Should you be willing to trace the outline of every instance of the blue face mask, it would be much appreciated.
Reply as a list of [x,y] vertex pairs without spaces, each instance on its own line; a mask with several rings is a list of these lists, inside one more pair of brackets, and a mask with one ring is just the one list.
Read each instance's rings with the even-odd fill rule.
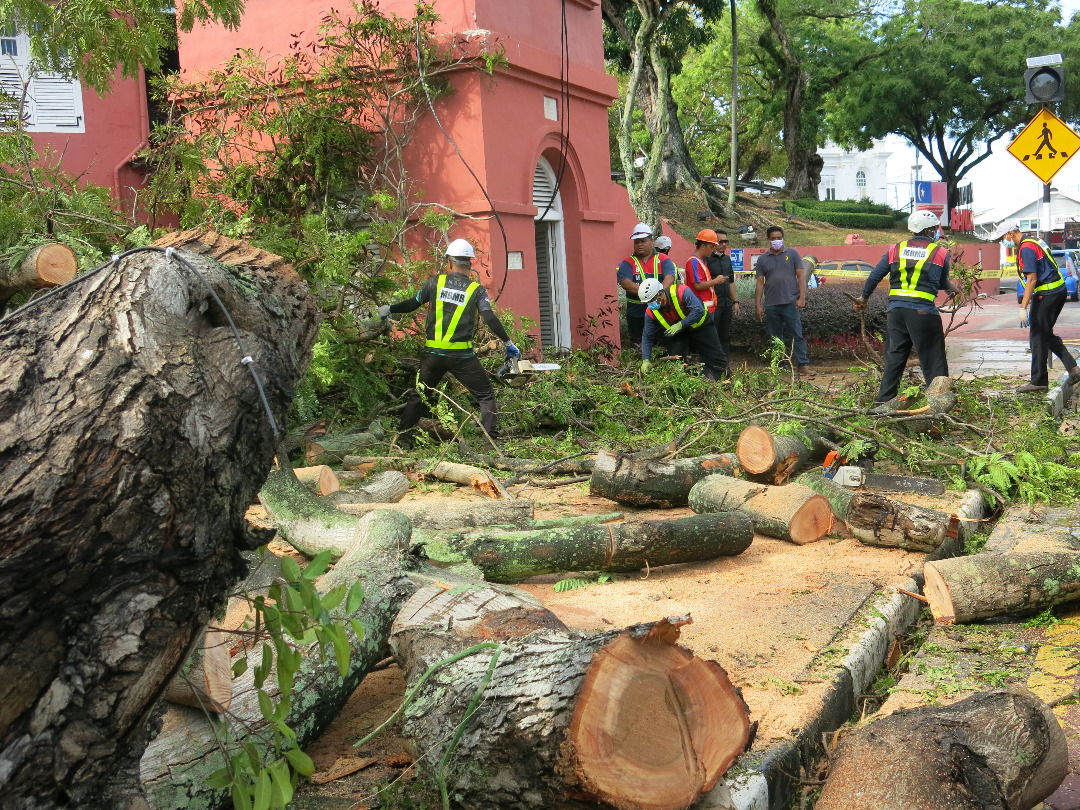
[[661,305],[659,301],[654,299],[653,301],[649,302],[647,306],[651,310],[657,311],[661,309]]

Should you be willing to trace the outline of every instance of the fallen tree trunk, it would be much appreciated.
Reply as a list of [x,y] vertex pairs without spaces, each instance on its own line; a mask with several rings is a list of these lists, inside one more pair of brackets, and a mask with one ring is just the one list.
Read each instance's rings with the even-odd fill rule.
[[802,545],[819,540],[831,531],[834,517],[828,500],[807,487],[796,484],[774,486],[744,481],[723,475],[708,476],[694,486],[689,495],[689,505],[695,512],[704,513],[742,511],[751,517],[756,532]]
[[167,702],[196,708],[206,708],[215,712],[228,710],[232,697],[233,678],[226,633],[212,628],[205,631],[195,651],[184,663],[180,671],[166,684],[162,696]]
[[554,476],[589,475],[592,471],[595,460],[591,457],[569,458],[548,462],[542,460],[481,454],[470,451],[463,441],[458,445],[466,459],[487,468],[498,469],[523,474],[537,474]]
[[775,435],[762,426],[749,425],[741,432],[736,445],[736,456],[744,473],[753,480],[776,485],[783,484],[797,473],[812,465],[821,463],[827,453],[834,445],[819,434],[811,431],[805,434],[806,442],[802,437]]
[[617,573],[641,570],[646,567],[701,561],[740,554],[752,544],[753,528],[750,515],[731,512],[711,515],[697,515],[678,519],[602,525],[588,525],[515,532],[473,530],[454,533],[414,532],[414,541],[422,546],[428,558],[437,566],[471,562],[482,571],[485,579],[494,582],[517,582],[535,575],[573,571],[601,571]]
[[308,467],[296,468],[293,471],[300,483],[319,496],[326,496],[336,492],[340,489],[340,484],[337,476],[329,466],[322,465]]
[[429,477],[466,486],[490,498],[496,499],[500,498],[511,499],[509,494],[502,485],[489,473],[474,466],[447,462],[439,462],[424,474]]
[[713,455],[694,458],[663,460],[637,457],[627,454],[602,451],[597,454],[590,479],[590,494],[608,498],[625,505],[660,507],[686,506],[690,490],[696,483],[712,474],[739,475],[739,466],[734,454]]
[[322,436],[308,442],[304,452],[305,462],[310,465],[318,465],[322,464],[340,466],[346,455],[359,455],[366,449],[385,443],[371,432],[363,432],[337,436]]
[[[411,528],[403,516],[383,512],[372,514],[361,520],[351,519],[354,540],[345,556],[320,581],[320,591],[326,593],[340,584],[362,583],[365,599],[354,613],[346,615],[343,603],[331,612],[336,621],[359,620],[365,630],[361,639],[348,629],[351,654],[346,675],[341,677],[335,656],[319,654],[317,645],[298,648],[303,656],[291,693],[291,707],[284,721],[296,732],[299,746],[310,741],[333,720],[369,669],[385,657],[386,642],[394,615],[416,588],[406,575],[404,564]],[[172,707],[166,715],[161,733],[149,744],[141,763],[142,781],[152,807],[161,810],[198,807],[211,808],[224,804],[229,794],[208,784],[209,775],[226,765],[227,758],[246,746],[253,746],[260,756],[265,755],[274,730],[262,715],[253,678],[254,669],[261,657],[261,644],[249,653],[251,660],[246,673],[237,680],[229,713],[234,736],[224,745],[204,712],[184,707]],[[261,688],[274,702],[281,696],[275,678],[268,678]]]
[[[281,424],[315,336],[316,312],[303,282],[281,259],[245,245],[247,262],[228,269],[200,255],[204,245],[179,240],[191,250],[142,249],[29,304],[0,322],[0,631],[0,795],[7,807],[122,807],[137,799],[137,763],[144,746],[147,714],[244,567],[238,551],[264,544],[267,538],[250,530],[243,517],[275,455],[276,437],[244,356],[252,357],[275,423]],[[243,343],[239,345],[220,307],[227,309]]]
[[396,471],[387,471],[373,475],[361,484],[338,490],[326,498],[327,502],[335,506],[383,503],[393,504],[401,500],[408,492],[410,484],[409,479],[403,473]]
[[1066,519],[1057,525],[1052,521],[1032,524],[1022,517],[1026,508],[1005,515],[991,534],[987,544],[988,552],[924,563],[924,592],[935,620],[945,624],[960,623],[1012,612],[1036,612],[1057,604],[1080,598],[1080,550]]
[[845,524],[853,536],[868,545],[899,548],[910,551],[934,551],[944,540],[958,536],[960,521],[957,515],[917,506],[872,493],[856,493],[825,478],[818,472],[810,472],[798,477],[797,483],[806,486],[827,498],[837,518]]
[[815,810],[846,810],[857,807],[878,810],[953,810],[1028,810],[1053,793],[1068,772],[1068,753],[1065,735],[1049,707],[1027,690],[1013,689],[979,693],[945,707],[929,706],[899,711],[845,735],[833,760],[825,787],[815,805]]
[[406,514],[414,528],[438,530],[466,528],[497,525],[512,528],[528,528],[534,516],[534,502],[527,499],[518,498],[510,500],[488,501],[456,501],[350,504],[338,504],[336,508],[351,515],[360,516],[377,509],[388,509]]
[[[459,806],[483,810],[595,808],[597,802],[627,810],[682,810],[711,788],[749,742],[748,707],[717,663],[698,659],[676,643],[684,617],[588,636],[568,631],[556,617],[524,593],[482,588],[465,590],[430,587],[417,592],[399,614],[392,631],[391,646],[417,696],[406,712],[402,732],[425,752],[424,763],[438,763],[435,778]],[[425,683],[420,678],[433,667],[438,667]]]

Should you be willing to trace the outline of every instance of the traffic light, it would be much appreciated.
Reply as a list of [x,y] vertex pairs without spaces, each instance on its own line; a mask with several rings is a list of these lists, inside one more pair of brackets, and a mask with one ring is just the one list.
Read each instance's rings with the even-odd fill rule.
[[1065,97],[1064,70],[1061,64],[1028,68],[1025,72],[1025,101],[1030,104],[1044,104],[1063,101]]

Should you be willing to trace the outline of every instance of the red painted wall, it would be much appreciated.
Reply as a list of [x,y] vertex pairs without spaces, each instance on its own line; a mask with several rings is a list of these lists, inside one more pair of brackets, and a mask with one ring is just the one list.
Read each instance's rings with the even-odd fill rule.
[[128,165],[137,152],[147,143],[149,128],[144,76],[141,70],[136,78],[124,78],[116,74],[111,89],[104,97],[83,86],[85,133],[31,133],[31,137],[40,154],[47,148],[62,158],[60,164],[65,171],[79,176],[86,182],[111,188],[120,199],[130,200],[143,184],[144,175]]

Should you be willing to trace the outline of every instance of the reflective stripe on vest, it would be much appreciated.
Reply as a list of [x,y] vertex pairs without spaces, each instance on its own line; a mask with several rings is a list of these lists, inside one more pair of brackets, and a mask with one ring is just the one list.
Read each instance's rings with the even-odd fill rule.
[[[650,275],[635,255],[628,258],[635,269],[633,280],[640,284]],[[654,253],[652,257],[652,272],[651,277],[659,281],[663,278],[660,273],[661,264],[660,259],[660,254]],[[641,303],[639,298],[635,295],[631,295],[628,291],[627,296],[627,300],[637,303]]]
[[[686,313],[683,309],[681,303],[681,297],[684,290],[693,293],[684,285],[678,285],[673,295],[669,290],[669,298],[674,309],[678,316],[678,323],[686,318]],[[673,323],[668,323],[662,314],[661,310],[648,310],[649,314],[666,329],[674,325]],[[705,320],[708,315],[707,309],[696,322],[690,325],[691,329],[699,327]]]
[[[1062,286],[1066,283],[1060,269],[1052,255],[1049,248],[1042,240],[1034,238],[1023,238],[1017,250],[1017,260],[1019,257],[1019,252],[1025,242],[1029,242],[1037,246],[1042,252],[1044,257],[1051,265],[1057,273],[1057,279],[1033,288],[1032,293],[1044,293]],[[1027,275],[1021,271],[1018,260],[1017,263],[1017,270],[1018,276],[1022,279]],[[1036,281],[1038,276],[1036,272]]]
[[[471,339],[466,341],[455,341],[451,340],[465,311],[467,305],[481,285],[472,281],[465,290],[445,289],[447,276],[443,274],[438,277],[433,303],[434,313],[434,337],[425,341],[426,347],[436,349],[470,349],[473,345]],[[445,304],[455,305],[455,309],[448,325],[445,324]]]
[[[717,305],[717,294],[714,287],[710,287],[703,291],[692,290],[699,299],[702,300],[707,311],[715,309]],[[707,264],[697,256],[692,256],[687,262],[696,261],[698,266],[701,270],[704,277],[696,283],[701,283],[711,281],[712,277]],[[691,279],[691,283],[695,283],[695,279]],[[680,279],[679,284],[684,283]]]
[[[920,298],[932,301],[936,299],[936,293],[917,289],[923,268],[938,246],[937,242],[931,242],[924,248],[908,247],[909,242],[905,241],[898,244],[898,268],[900,287],[890,289],[889,296]],[[909,261],[915,261],[914,266],[909,274],[908,269]]]

